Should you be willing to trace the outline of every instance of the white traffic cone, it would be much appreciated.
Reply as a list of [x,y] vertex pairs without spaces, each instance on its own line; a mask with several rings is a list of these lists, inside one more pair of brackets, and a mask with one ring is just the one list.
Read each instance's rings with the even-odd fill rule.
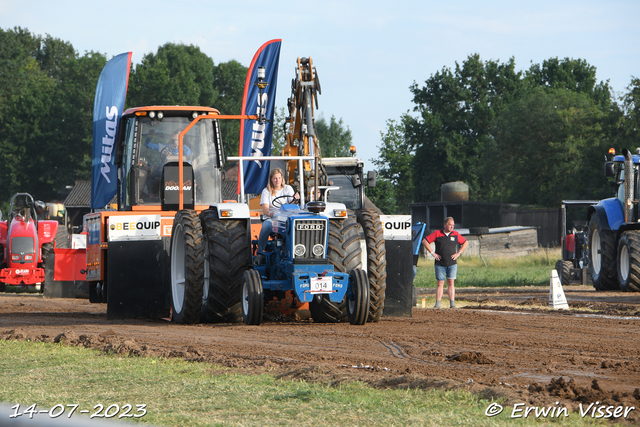
[[559,309],[569,309],[569,307],[559,278],[557,272],[554,268],[551,272],[550,284],[549,305],[550,308]]

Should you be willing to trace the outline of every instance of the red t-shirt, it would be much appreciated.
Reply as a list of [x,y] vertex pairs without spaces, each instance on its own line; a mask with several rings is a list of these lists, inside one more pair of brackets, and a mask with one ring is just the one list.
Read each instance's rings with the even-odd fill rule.
[[442,259],[434,261],[436,265],[445,266],[449,266],[457,264],[457,261],[452,259],[451,256],[458,251],[458,245],[463,245],[466,241],[466,239],[454,230],[447,236],[442,229],[432,233],[425,238],[428,243],[435,243],[435,253],[439,254]]

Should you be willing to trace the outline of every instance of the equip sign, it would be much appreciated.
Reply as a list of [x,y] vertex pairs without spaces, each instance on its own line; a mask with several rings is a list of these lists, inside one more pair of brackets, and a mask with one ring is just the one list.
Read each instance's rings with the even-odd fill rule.
[[161,236],[161,215],[140,215],[138,216],[115,216],[109,217],[108,232],[108,241],[114,241],[143,240],[160,240]]
[[380,217],[384,230],[384,236],[385,240],[412,240],[412,230],[411,215],[381,215]]

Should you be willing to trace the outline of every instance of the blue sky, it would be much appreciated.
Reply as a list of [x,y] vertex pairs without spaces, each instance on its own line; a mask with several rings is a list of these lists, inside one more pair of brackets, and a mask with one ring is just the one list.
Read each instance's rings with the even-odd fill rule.
[[140,63],[143,56],[167,42],[194,44],[217,63],[234,59],[248,66],[255,52],[265,41],[280,38],[282,42],[276,106],[285,107],[297,57],[312,57],[320,78],[322,89],[318,113],[328,119],[333,115],[351,129],[359,157],[367,161],[376,157],[387,119],[396,119],[413,108],[409,87],[414,81],[421,85],[434,73],[463,61],[471,54],[479,53],[482,59],[504,62],[513,56],[519,71],[551,57],[581,58],[597,68],[597,80],[609,80],[615,92],[622,94],[633,76],[640,77],[640,1],[633,0],[501,1],[359,1],[289,2],[156,0],[152,1],[86,1],[0,0],[0,27],[4,29],[20,26],[40,35],[48,34],[71,43],[80,54],[92,50],[106,54],[108,58],[126,51],[133,51],[133,63]]

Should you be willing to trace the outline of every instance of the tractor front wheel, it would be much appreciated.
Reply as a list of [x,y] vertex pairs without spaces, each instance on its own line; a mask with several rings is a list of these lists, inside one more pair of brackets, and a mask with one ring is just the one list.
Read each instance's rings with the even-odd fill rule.
[[192,210],[181,210],[176,213],[173,226],[171,240],[170,266],[172,308],[172,319],[177,323],[193,324],[200,320],[202,306],[204,275],[204,242],[200,220],[198,214]]
[[236,323],[242,321],[242,313],[241,302],[242,290],[241,285],[244,272],[250,269],[252,264],[250,234],[247,225],[247,220],[219,219],[215,211],[211,209],[203,211],[200,215],[205,232],[206,242],[208,246],[210,275],[209,280],[208,300],[206,306],[206,316],[208,321]]
[[261,323],[264,312],[264,301],[262,283],[260,275],[256,270],[248,270],[244,272],[242,280],[242,309],[243,321],[245,325],[258,325]]
[[369,292],[369,282],[366,273],[360,269],[356,269],[351,272],[349,276],[349,289],[347,293],[347,307],[349,322],[353,325],[363,325],[366,323],[369,313],[369,301],[370,297]]
[[595,289],[599,291],[606,290],[614,290],[618,288],[618,284],[616,270],[616,259],[615,238],[612,231],[603,229],[603,225],[597,213],[594,213],[590,219],[589,228],[589,246],[588,250],[589,258],[589,267]]
[[[330,224],[327,255],[327,259],[333,266],[335,271],[349,274],[353,270],[358,269],[362,267],[359,225],[354,218],[349,217],[345,219],[330,219]],[[335,323],[347,320],[346,296],[342,302],[332,302],[327,296],[321,295],[316,295],[310,305],[310,309],[311,315],[315,322],[320,323]]]
[[618,278],[621,290],[626,291],[640,291],[640,231],[627,231],[622,233],[618,246],[618,255],[617,259],[618,263]]
[[368,322],[378,322],[381,318],[384,307],[386,288],[386,280],[387,276],[386,269],[387,264],[386,257],[386,250],[384,236],[384,230],[379,215],[375,210],[370,209],[366,209],[359,212],[357,216],[358,221],[363,229],[364,235],[366,242],[366,254],[367,262],[366,269],[370,287],[370,296]]

